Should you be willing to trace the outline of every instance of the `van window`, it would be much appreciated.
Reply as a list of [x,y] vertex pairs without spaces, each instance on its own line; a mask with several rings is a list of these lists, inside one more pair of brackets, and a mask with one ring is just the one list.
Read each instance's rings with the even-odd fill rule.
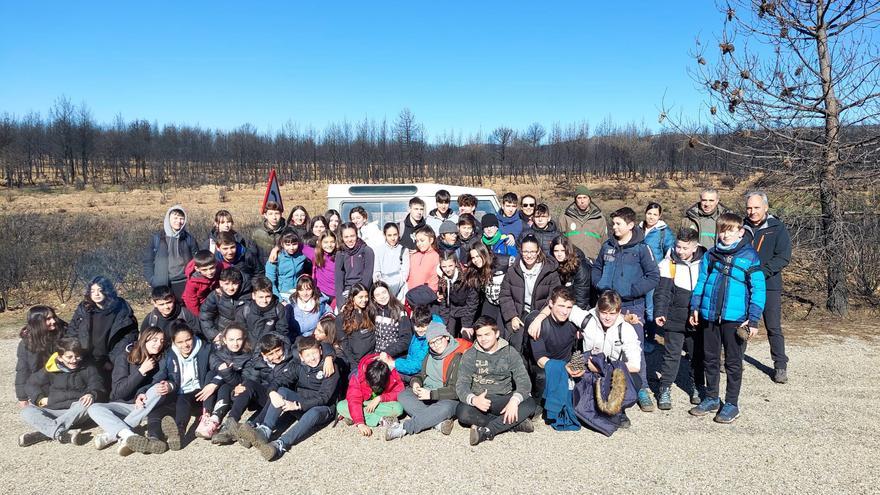
[[375,195],[396,194],[413,196],[417,193],[418,189],[416,186],[408,185],[357,185],[349,187],[349,194],[354,195]]
[[408,199],[404,201],[383,202],[355,201],[343,201],[341,204],[341,214],[344,220],[348,221],[351,210],[357,206],[361,206],[367,211],[370,222],[377,222],[380,229],[382,229],[385,223],[392,222],[397,223],[403,220],[408,214]]
[[[478,199],[477,203],[477,207],[475,211],[475,217],[479,220],[487,213],[498,214],[491,201],[487,200]],[[458,206],[457,201],[453,200],[450,206],[457,214],[458,212]]]

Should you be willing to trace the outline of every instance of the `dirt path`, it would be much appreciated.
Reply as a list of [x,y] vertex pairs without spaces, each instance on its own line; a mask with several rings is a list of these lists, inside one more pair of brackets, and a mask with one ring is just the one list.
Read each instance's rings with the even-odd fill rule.
[[[744,415],[733,425],[723,426],[688,416],[686,394],[676,389],[674,410],[647,414],[630,410],[633,427],[608,439],[588,431],[558,433],[542,425],[532,434],[504,434],[492,442],[473,448],[467,445],[466,431],[458,426],[448,438],[432,431],[386,444],[377,436],[364,440],[351,428],[325,429],[271,465],[239,446],[215,447],[199,440],[181,451],[158,456],[117,457],[113,448],[97,453],[91,445],[79,447],[44,443],[25,449],[16,446],[16,437],[25,430],[12,401],[15,340],[0,340],[0,375],[4,400],[0,408],[0,485],[13,493],[44,493],[59,490],[69,493],[182,493],[240,492],[261,493],[463,493],[467,486],[478,492],[553,493],[710,493],[877,493],[880,476],[878,445],[880,438],[880,413],[871,400],[880,380],[880,342],[847,337],[826,348],[800,344],[791,347],[791,382],[777,386],[754,365],[746,365],[741,406]],[[749,355],[761,363],[769,361],[769,348],[764,340],[749,346]]]

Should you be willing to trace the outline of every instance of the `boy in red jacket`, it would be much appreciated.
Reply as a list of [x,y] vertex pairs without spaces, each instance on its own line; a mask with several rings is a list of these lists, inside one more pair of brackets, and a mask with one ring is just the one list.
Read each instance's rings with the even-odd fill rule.
[[372,428],[382,423],[386,427],[403,414],[403,408],[397,400],[398,394],[404,389],[404,385],[398,373],[394,368],[394,360],[385,353],[378,354],[372,353],[363,357],[359,363],[357,373],[351,377],[345,400],[340,401],[337,405],[337,413],[347,421],[356,425],[362,436],[372,436]]
[[201,250],[196,252],[192,260],[186,265],[185,272],[187,279],[182,298],[186,308],[196,316],[200,314],[200,307],[212,290],[216,289],[219,285],[220,272],[231,265],[222,261],[217,261],[213,253],[208,250]]

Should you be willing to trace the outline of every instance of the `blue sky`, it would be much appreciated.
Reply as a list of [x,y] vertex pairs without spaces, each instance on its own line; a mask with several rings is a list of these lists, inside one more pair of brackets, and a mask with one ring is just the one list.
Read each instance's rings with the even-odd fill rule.
[[689,114],[697,111],[700,97],[686,71],[696,35],[709,39],[722,25],[711,1],[539,2],[37,2],[0,0],[0,111],[20,115],[33,110],[45,115],[54,100],[64,94],[75,103],[86,102],[98,122],[110,122],[116,114],[166,123],[177,122],[227,129],[249,122],[262,131],[277,130],[288,120],[321,128],[331,121],[393,118],[408,106],[432,136],[451,131],[469,133],[482,129],[485,134],[501,124],[524,130],[532,121],[549,125],[587,120],[594,127],[608,116],[618,123],[639,122],[655,130],[662,97]]

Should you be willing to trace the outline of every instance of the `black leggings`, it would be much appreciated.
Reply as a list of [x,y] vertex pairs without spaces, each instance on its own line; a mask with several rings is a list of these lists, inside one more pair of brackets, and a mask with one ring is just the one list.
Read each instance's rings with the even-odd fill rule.
[[269,391],[268,388],[259,383],[247,379],[243,384],[246,390],[232,399],[232,405],[228,415],[232,419],[237,422],[241,421],[241,417],[249,406],[253,406],[252,409],[259,410],[267,403]]
[[458,404],[456,414],[461,424],[467,427],[474,425],[488,427],[493,436],[511,429],[524,421],[529,420],[530,416],[534,414],[536,407],[535,400],[529,396],[518,405],[518,419],[516,423],[505,424],[502,412],[513,394],[505,395],[486,395],[491,403],[490,408],[485,413],[475,407],[462,402]]

